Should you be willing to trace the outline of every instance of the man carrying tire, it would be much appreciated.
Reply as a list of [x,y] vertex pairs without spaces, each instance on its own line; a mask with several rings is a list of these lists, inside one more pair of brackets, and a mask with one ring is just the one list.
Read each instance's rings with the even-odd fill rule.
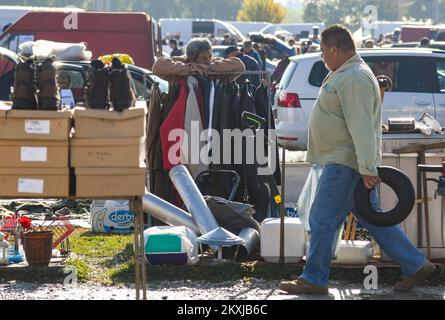
[[[376,168],[381,165],[381,100],[378,82],[371,70],[358,54],[350,30],[340,25],[332,25],[321,34],[321,49],[324,62],[330,72],[324,81],[311,115],[309,130],[307,161],[324,167],[317,185],[314,201],[310,210],[310,244],[303,273],[296,281],[285,281],[280,284],[280,289],[292,294],[328,294],[328,281],[332,256],[332,249],[336,231],[345,220],[348,213],[354,208],[353,197],[357,183],[364,183],[366,188],[371,189],[381,182]],[[359,218],[359,222],[366,227],[385,253],[399,264],[405,279],[395,285],[394,290],[398,292],[407,292],[421,282],[436,269],[409,240],[399,226],[387,227],[374,226]]]

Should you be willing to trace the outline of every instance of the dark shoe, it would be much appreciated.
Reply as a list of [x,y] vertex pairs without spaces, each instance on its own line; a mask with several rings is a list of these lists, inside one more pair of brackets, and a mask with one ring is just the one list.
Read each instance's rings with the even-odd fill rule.
[[298,278],[297,280],[291,281],[281,281],[279,288],[284,291],[290,294],[301,295],[299,294],[318,295],[326,295],[329,293],[328,288],[320,287],[316,286],[302,278]]
[[122,62],[117,58],[112,58],[112,67],[110,73],[110,80],[111,84],[110,91],[110,95],[114,111],[122,112],[124,110],[134,106],[136,101],[136,95],[133,88],[131,76],[128,70]]
[[90,68],[88,74],[88,84],[86,92],[87,98],[86,96],[87,107],[93,109],[108,109],[109,105],[108,101],[109,83],[110,82],[109,75],[110,70],[105,65],[102,61],[98,60],[91,61]]
[[37,110],[37,100],[35,92],[34,81],[34,72],[32,63],[31,59],[27,61],[18,63],[15,68],[14,90],[12,95],[13,109],[30,110]]
[[407,292],[414,288],[416,286],[424,282],[425,279],[435,271],[435,266],[431,263],[428,262],[424,267],[417,272],[411,276],[397,283],[394,287],[394,291],[399,292]]
[[37,86],[38,92],[39,110],[45,110],[58,111],[60,103],[60,98],[56,78],[56,69],[53,64],[53,60],[51,58],[47,58],[37,69]]

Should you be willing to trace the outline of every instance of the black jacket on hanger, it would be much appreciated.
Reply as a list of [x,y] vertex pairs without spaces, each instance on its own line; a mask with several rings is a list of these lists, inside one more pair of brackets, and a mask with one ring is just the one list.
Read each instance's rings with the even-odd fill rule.
[[[272,109],[269,102],[268,92],[266,87],[262,84],[256,89],[255,96],[255,104],[256,114],[262,117],[266,120],[266,124],[265,133],[268,138],[268,129],[276,129]],[[279,156],[277,139],[275,137],[274,144],[272,147],[272,152],[275,152],[276,166],[273,175],[277,185],[281,185],[281,171],[279,163]],[[268,148],[267,144],[265,142],[265,150],[267,155]]]

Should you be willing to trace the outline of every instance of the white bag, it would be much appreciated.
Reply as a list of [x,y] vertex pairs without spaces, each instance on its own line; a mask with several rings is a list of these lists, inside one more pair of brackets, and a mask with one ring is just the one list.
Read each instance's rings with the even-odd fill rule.
[[34,55],[38,60],[42,60],[49,57],[55,57],[55,60],[70,60],[74,61],[91,60],[92,56],[91,52],[86,50],[86,44],[82,42],[80,43],[68,43],[58,42],[43,40],[38,40],[34,42],[29,41],[24,43],[19,46],[20,53],[24,55]]

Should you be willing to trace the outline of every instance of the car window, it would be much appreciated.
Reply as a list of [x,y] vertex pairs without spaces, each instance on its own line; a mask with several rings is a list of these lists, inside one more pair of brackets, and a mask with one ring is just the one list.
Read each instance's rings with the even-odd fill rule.
[[393,83],[393,92],[408,92],[431,93],[433,92],[431,77],[431,71],[430,63],[427,59],[423,59],[416,57],[365,57],[364,59],[370,67],[373,72],[376,76],[385,75],[392,79]]
[[57,72],[58,79],[65,79],[67,76],[69,80],[69,89],[83,89],[85,86],[85,80],[83,74],[81,70],[65,69],[58,69]]
[[298,65],[298,63],[294,61],[290,61],[290,62],[285,71],[280,82],[280,89],[285,89],[288,87],[291,80],[293,76]]
[[329,72],[326,67],[323,61],[317,61],[313,66],[311,72],[309,76],[309,82],[312,86],[321,87],[322,84]]
[[445,93],[445,61],[441,61],[436,63],[436,68],[438,84],[438,89],[440,93]]
[[136,91],[137,99],[140,100],[144,100],[148,97],[148,93],[146,91],[146,85],[145,87],[143,76],[140,74],[135,72],[131,72],[131,76],[132,76]]

